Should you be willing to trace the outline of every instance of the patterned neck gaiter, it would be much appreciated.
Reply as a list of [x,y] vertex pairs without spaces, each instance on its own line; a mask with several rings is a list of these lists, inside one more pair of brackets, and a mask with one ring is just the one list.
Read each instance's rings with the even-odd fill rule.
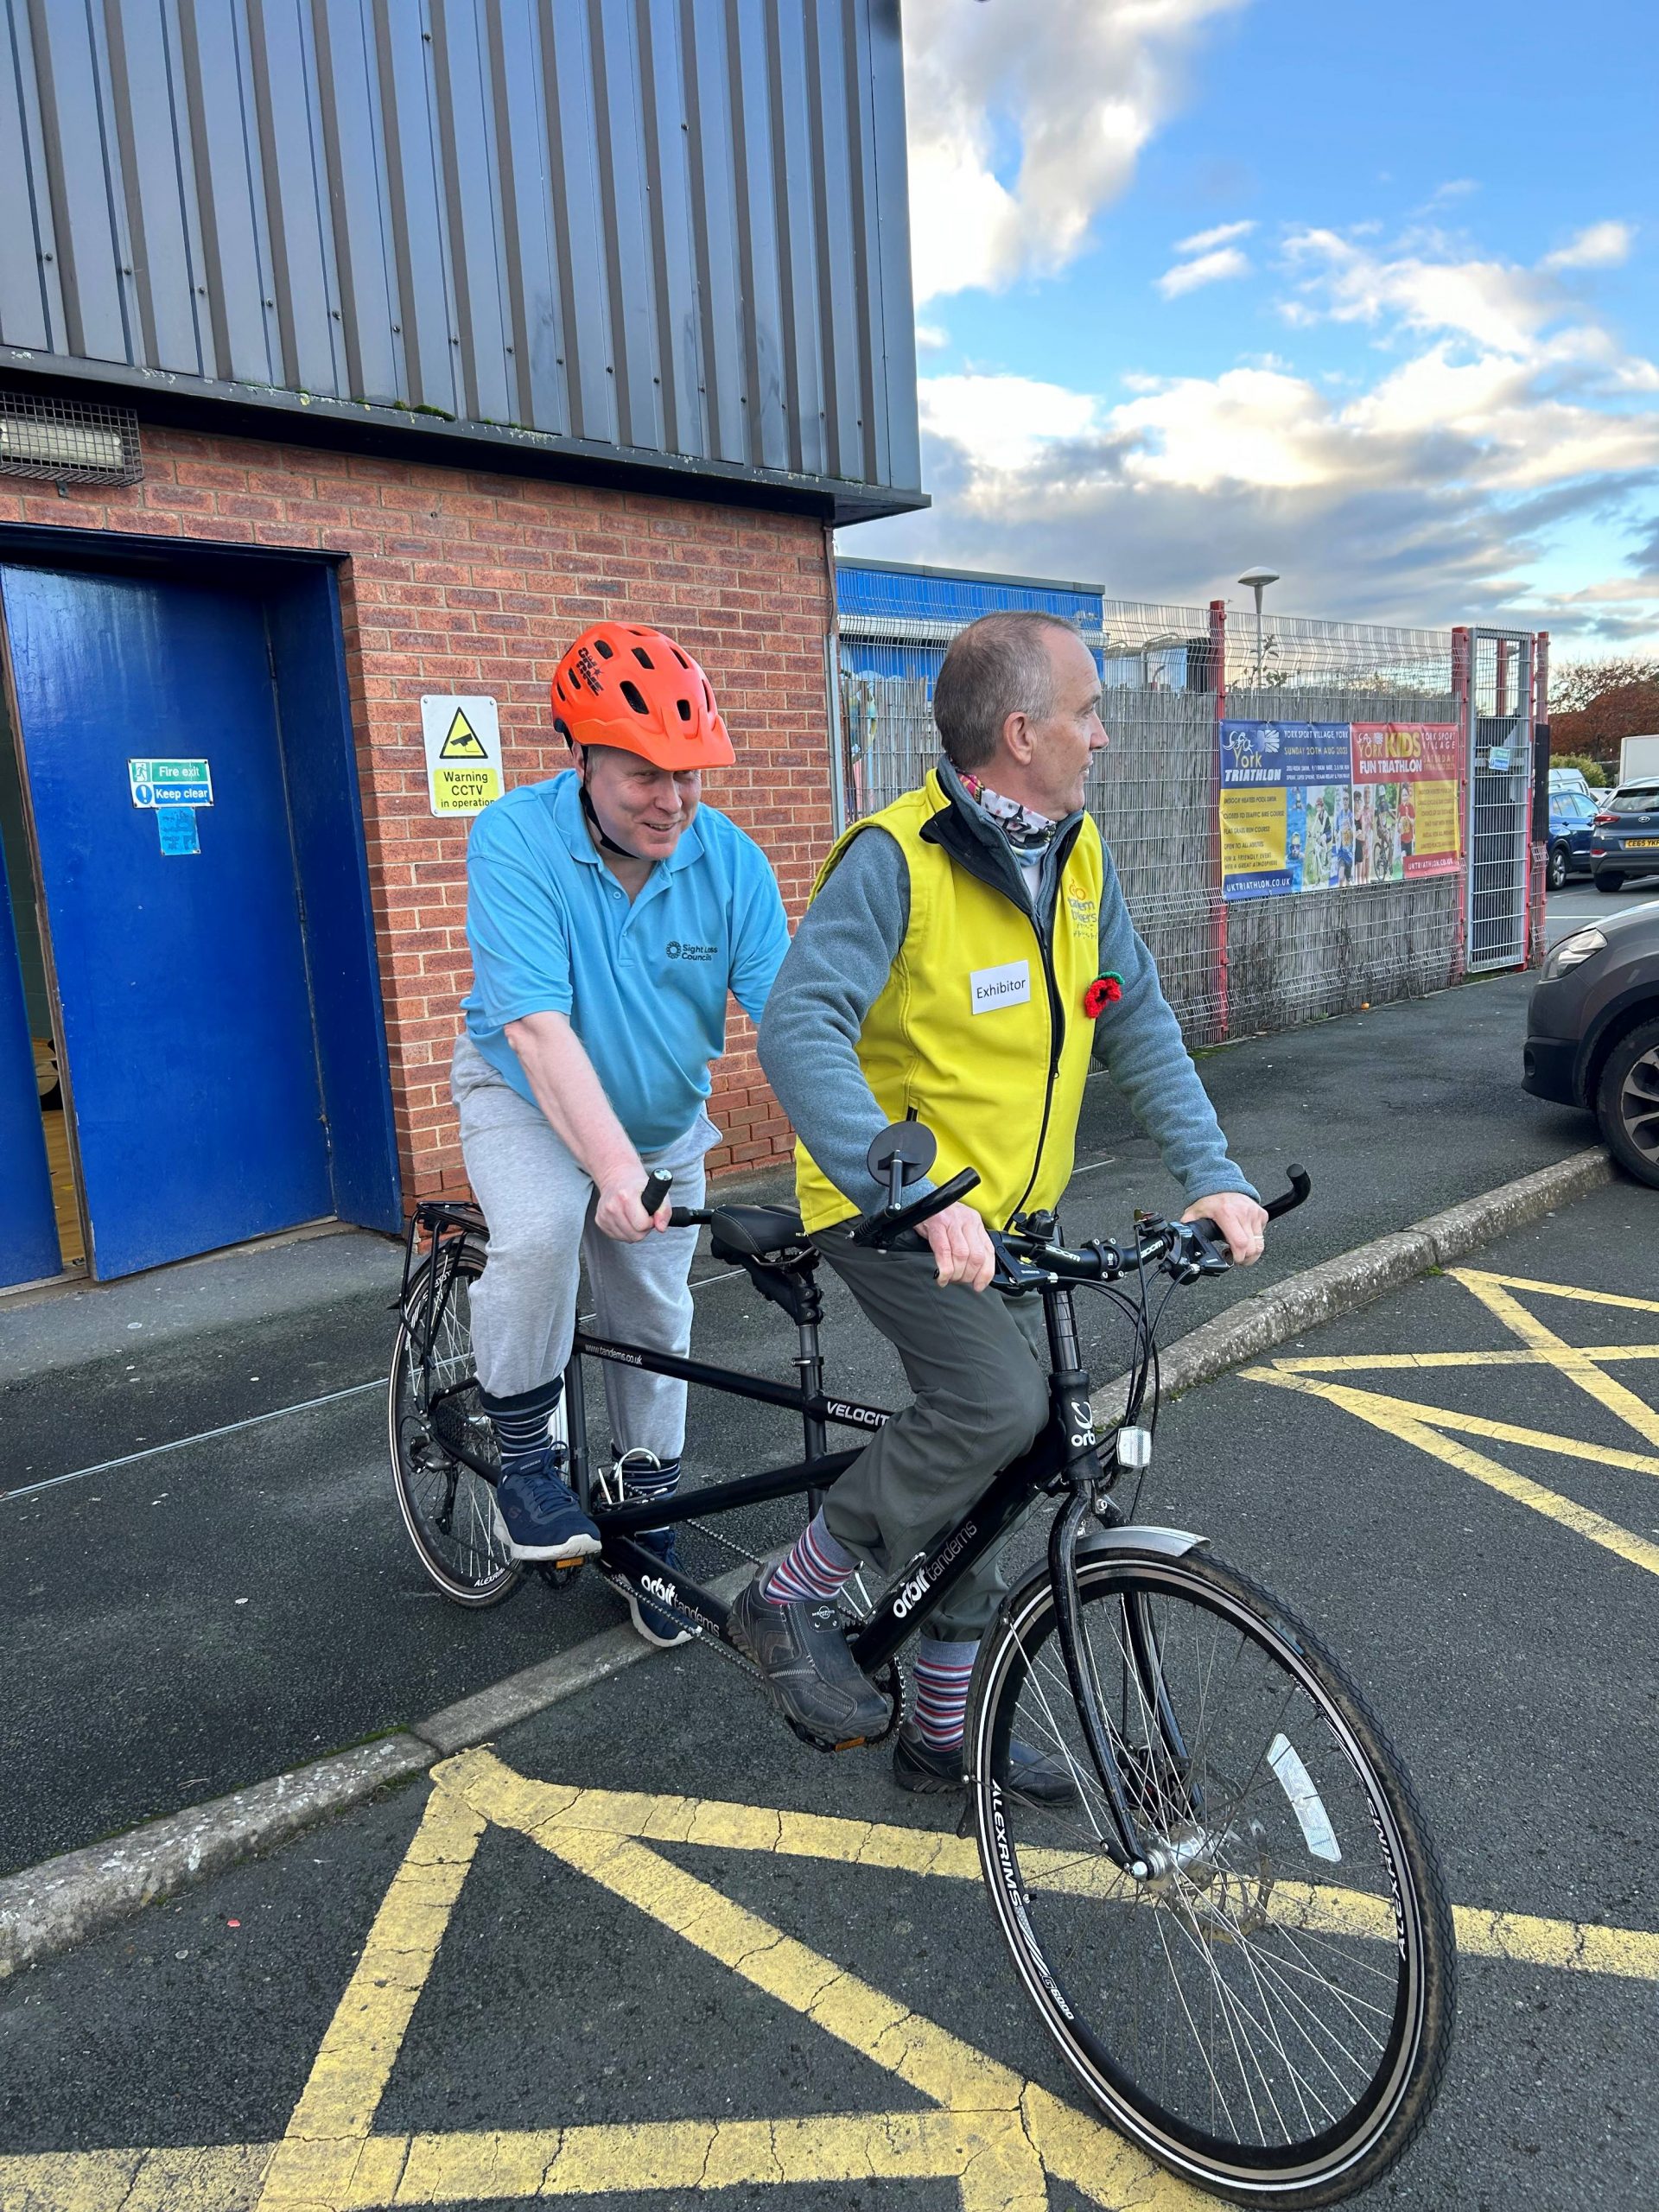
[[982,810],[1003,831],[1018,858],[1026,864],[1040,858],[1053,841],[1059,823],[1006,797],[982,784],[976,776],[958,771],[958,781]]

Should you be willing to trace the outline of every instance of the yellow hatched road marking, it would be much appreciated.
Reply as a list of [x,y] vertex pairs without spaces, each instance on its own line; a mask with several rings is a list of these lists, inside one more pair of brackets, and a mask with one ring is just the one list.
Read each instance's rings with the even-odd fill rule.
[[[1045,2212],[1046,2175],[1065,2182],[1110,2212],[1196,2212],[1207,2200],[1150,2163],[1109,2130],[662,1859],[649,1845],[672,1841],[977,1881],[976,1852],[953,1834],[677,1796],[585,1789],[520,1776],[486,1750],[439,1765],[423,1819],[390,1886],[283,2137],[278,2143],[0,2157],[0,2204],[8,2212],[352,2212],[419,2203],[491,2202],[779,2183],[924,2178],[954,2180],[964,2212]],[[543,2129],[374,2134],[374,2116],[480,1839],[491,1825],[518,1831],[880,2066],[929,2102],[925,2108],[770,2120],[712,2120]],[[1535,1966],[1659,1982],[1659,1935],[1457,1907],[1457,1940],[1466,1953]],[[1336,1888],[1281,1885],[1274,1916],[1296,1925],[1391,1940],[1392,1910],[1382,1899]],[[1031,1858],[1033,1886],[1104,1894],[1101,1865],[1053,1850]]]
[[1382,1432],[1412,1445],[1649,1573],[1659,1574],[1659,1546],[1567,1497],[1438,1433],[1436,1426],[1446,1419],[1440,1408],[1424,1409],[1411,1402],[1260,1367],[1244,1371],[1254,1380],[1326,1399]]
[[1344,1386],[1321,1387],[1306,1374],[1303,1363],[1274,1362],[1272,1365],[1242,1370],[1244,1378],[1306,1390],[1357,1410],[1349,1401],[1366,1400],[1374,1410],[1401,1414],[1417,1423],[1521,1446],[1604,1465],[1659,1476],[1659,1456],[1629,1452],[1573,1437]]
[[[1274,1359],[1272,1365],[1280,1371],[1320,1374],[1397,1370],[1428,1370],[1481,1367],[1531,1366],[1556,1367],[1560,1363],[1554,1353],[1541,1350],[1496,1350],[1336,1355]],[[1577,1357],[1600,1364],[1621,1361],[1647,1362],[1659,1360],[1659,1344],[1625,1345],[1608,1344],[1578,1348]]]
[[1659,1412],[1603,1370],[1586,1352],[1571,1345],[1528,1312],[1511,1294],[1511,1286],[1502,1279],[1476,1269],[1452,1268],[1447,1272],[1481,1302],[1529,1349],[1544,1352],[1566,1377],[1650,1442],[1659,1446]]
[[1659,1301],[1535,1279],[1516,1277],[1496,1272],[1453,1268],[1447,1272],[1459,1281],[1477,1274],[1487,1283],[1510,1289],[1528,1291],[1571,1302],[1590,1303],[1613,1308],[1659,1314]]

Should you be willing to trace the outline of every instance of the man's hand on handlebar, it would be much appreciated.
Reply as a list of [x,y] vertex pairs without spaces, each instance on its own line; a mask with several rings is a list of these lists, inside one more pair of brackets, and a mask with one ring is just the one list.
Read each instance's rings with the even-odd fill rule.
[[602,1179],[595,1178],[599,1195],[594,1214],[595,1227],[612,1240],[626,1243],[639,1242],[653,1231],[668,1229],[671,1208],[666,1195],[655,1212],[648,1214],[641,1202],[647,1173],[637,1157],[619,1165]]
[[1221,1231],[1235,1265],[1246,1267],[1255,1263],[1262,1255],[1268,1214],[1256,1201],[1240,1192],[1222,1192],[1202,1198],[1187,1207],[1181,1218],[1184,1223],[1206,1217]]
[[957,1202],[917,1224],[915,1233],[925,1240],[933,1254],[939,1287],[962,1282],[976,1292],[983,1292],[991,1281],[995,1266],[995,1255],[982,1219],[971,1207]]

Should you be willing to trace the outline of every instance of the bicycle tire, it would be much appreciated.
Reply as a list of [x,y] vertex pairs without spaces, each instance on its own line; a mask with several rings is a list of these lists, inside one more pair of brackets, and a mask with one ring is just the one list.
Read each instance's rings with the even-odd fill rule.
[[405,1529],[429,1579],[449,1600],[469,1610],[483,1610],[505,1601],[523,1580],[524,1566],[509,1555],[494,1524],[490,1484],[446,1448],[427,1399],[421,1370],[422,1332],[427,1328],[429,1270],[435,1264],[445,1271],[433,1301],[435,1381],[454,1417],[466,1423],[473,1442],[491,1449],[487,1427],[466,1382],[472,1371],[471,1338],[466,1306],[467,1290],[482,1271],[486,1255],[466,1243],[442,1247],[412,1275],[398,1328],[388,1387],[388,1436],[396,1496]]
[[[1155,1878],[1142,1882],[1120,1872],[1095,1840],[1107,1800],[1088,1757],[1060,1652],[1048,1575],[1033,1576],[1008,1602],[976,1669],[968,1743],[982,1872],[1020,1978],[1061,2053],[1111,2122],[1164,2164],[1209,2192],[1249,2207],[1329,2206],[1370,2185],[1399,2158],[1428,2118],[1449,2056],[1454,2006],[1454,1940],[1444,1884],[1408,1774],[1357,1690],[1332,1656],[1269,1593],[1203,1548],[1173,1557],[1147,1548],[1079,1560],[1079,1625]],[[1068,1808],[1043,1808],[1007,1791],[1008,1745],[1019,1736],[1071,1757],[1085,1784]],[[1128,1986],[1141,1959],[1163,1998],[1158,2017],[1147,2017]],[[1261,1719],[1228,1719],[1256,1675],[1268,1689]],[[1182,1738],[1180,1760],[1155,1716],[1160,1688]]]

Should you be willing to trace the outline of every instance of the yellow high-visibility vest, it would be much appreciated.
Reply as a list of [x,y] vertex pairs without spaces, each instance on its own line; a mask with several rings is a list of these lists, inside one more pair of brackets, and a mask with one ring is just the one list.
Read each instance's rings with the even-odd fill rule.
[[[866,1015],[856,1054],[878,1103],[896,1122],[912,1109],[939,1141],[931,1177],[937,1184],[971,1165],[982,1179],[966,1200],[992,1227],[1004,1228],[1014,1211],[1056,1206],[1070,1177],[1094,1029],[1082,1000],[1097,969],[1103,846],[1094,821],[1085,814],[1062,869],[1051,944],[1045,944],[1031,912],[976,874],[923,830],[952,808],[933,771],[921,787],[849,830],[830,852],[813,888],[815,896],[857,836],[879,826],[896,840],[909,873],[908,928],[883,989]],[[805,1229],[814,1234],[859,1212],[797,1141],[798,1199]]]

